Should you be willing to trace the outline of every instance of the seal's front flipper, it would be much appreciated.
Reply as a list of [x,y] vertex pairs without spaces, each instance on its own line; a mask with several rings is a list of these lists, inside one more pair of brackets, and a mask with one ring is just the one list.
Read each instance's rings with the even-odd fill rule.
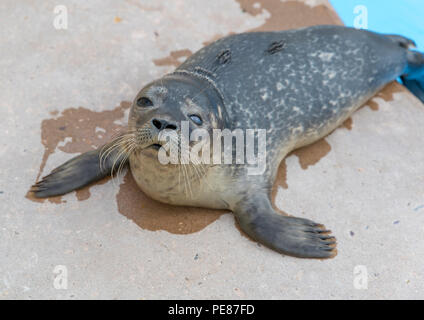
[[62,195],[72,191],[76,190],[101,179],[111,174],[113,168],[117,168],[125,164],[126,158],[116,150],[102,157],[102,150],[107,150],[106,146],[95,150],[84,153],[71,159],[52,171],[49,175],[45,176],[42,180],[33,185],[30,191],[34,193],[35,197],[40,198]]
[[296,257],[307,258],[331,258],[336,255],[336,251],[335,247],[336,243],[335,238],[329,235],[330,230],[325,230],[322,225],[306,219],[284,216],[278,213],[273,209],[269,198],[265,195],[256,195],[251,199],[245,199],[238,204],[234,212],[241,228],[250,236],[259,242],[279,252]]

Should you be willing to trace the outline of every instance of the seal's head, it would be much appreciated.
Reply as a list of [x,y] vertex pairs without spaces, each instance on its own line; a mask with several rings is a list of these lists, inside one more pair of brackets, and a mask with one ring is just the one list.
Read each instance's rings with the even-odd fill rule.
[[[200,77],[188,76],[184,74],[170,74],[145,86],[138,94],[134,100],[129,117],[129,132],[134,135],[138,151],[143,152],[149,152],[149,150],[159,150],[161,146],[164,142],[161,138],[161,132],[165,131],[174,131],[179,140],[185,133],[188,137],[190,147],[194,143],[190,138],[194,130],[200,129],[212,136],[213,129],[222,129],[228,126],[228,119],[222,99],[219,93],[212,84],[205,79]],[[184,126],[188,129],[187,132],[182,132]]]
[[187,197],[194,198],[201,188],[197,185],[192,187],[194,181],[203,181],[213,164],[213,153],[211,148],[214,130],[227,128],[229,124],[228,118],[221,94],[209,79],[197,75],[180,73],[173,73],[147,85],[138,93],[131,108],[128,123],[128,132],[123,140],[132,141],[129,145],[129,161],[132,174],[139,187],[152,198],[169,203],[180,204],[187,204]]

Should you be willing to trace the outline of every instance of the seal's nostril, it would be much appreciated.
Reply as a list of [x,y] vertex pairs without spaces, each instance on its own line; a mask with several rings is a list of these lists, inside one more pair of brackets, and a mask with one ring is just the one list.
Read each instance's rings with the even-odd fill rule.
[[174,124],[171,124],[169,123],[165,120],[161,120],[154,118],[156,119],[152,119],[152,125],[155,127],[159,130],[168,129],[172,130],[176,130],[177,128],[178,127]]
[[160,120],[154,119],[153,118],[152,123],[158,130],[161,130],[162,128],[162,122]]
[[169,124],[165,126],[165,129],[176,130],[177,128],[177,126],[172,124]]

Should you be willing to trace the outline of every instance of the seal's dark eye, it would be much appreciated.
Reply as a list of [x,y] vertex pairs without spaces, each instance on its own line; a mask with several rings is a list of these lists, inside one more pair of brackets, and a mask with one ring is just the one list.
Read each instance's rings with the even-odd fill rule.
[[192,114],[194,115],[189,115],[189,117],[195,124],[200,126],[200,124],[201,126],[203,122],[201,118],[199,117],[201,116],[196,115]]
[[136,106],[143,107],[149,107],[153,106],[153,102],[149,99],[145,97],[142,97],[138,99],[136,103],[138,105]]

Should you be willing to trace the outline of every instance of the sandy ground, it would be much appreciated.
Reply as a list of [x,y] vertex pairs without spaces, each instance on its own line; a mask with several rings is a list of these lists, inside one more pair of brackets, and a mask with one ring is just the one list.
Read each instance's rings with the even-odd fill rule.
[[323,140],[288,157],[281,167],[275,199],[277,207],[292,214],[324,223],[338,238],[338,255],[332,260],[303,260],[280,255],[242,236],[230,213],[162,205],[149,199],[138,190],[129,174],[49,201],[34,201],[26,192],[36,179],[71,157],[100,145],[124,125],[130,103],[140,88],[151,80],[171,71],[188,56],[210,41],[229,34],[247,31],[287,29],[309,25],[341,22],[325,1],[234,0],[118,1],[63,1],[68,15],[67,29],[57,29],[59,11],[54,12],[57,1],[40,2],[3,0],[0,4],[0,98],[1,143],[0,154],[0,299],[95,299],[207,298],[254,299],[342,299],[423,298],[424,246],[422,239],[424,228],[424,167],[422,146],[424,106],[399,84],[392,84],[360,110],[340,128]]

